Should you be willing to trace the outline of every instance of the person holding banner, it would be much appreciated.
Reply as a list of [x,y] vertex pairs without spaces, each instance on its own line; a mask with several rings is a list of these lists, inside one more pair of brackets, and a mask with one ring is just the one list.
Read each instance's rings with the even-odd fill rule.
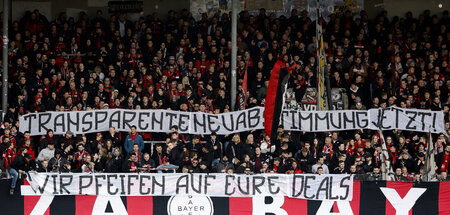
[[157,167],[156,166],[155,163],[150,157],[149,153],[145,153],[143,156],[143,158],[141,162],[141,167],[144,168],[144,172],[149,172],[150,170],[148,169],[153,168]]
[[34,170],[33,167],[30,162],[32,158],[30,154],[26,153],[23,155],[19,155],[9,166],[9,173],[11,174],[12,178],[10,193],[10,195],[13,195],[14,193],[17,182],[18,179],[21,178],[24,173],[30,170]]
[[138,172],[138,168],[140,167],[140,163],[138,162],[137,161],[137,157],[136,153],[132,152],[133,153],[130,153],[129,159],[125,162],[122,168],[124,172],[128,172],[133,173],[134,171],[134,173]]
[[[162,173],[164,171],[172,172],[176,172],[179,167],[179,166],[172,164],[168,161],[169,160],[164,158],[163,160],[163,164],[162,164],[158,166],[157,165],[158,173]],[[207,163],[201,163],[204,165],[203,169],[205,168],[206,164]]]
[[87,155],[84,159],[84,163],[81,168],[81,172],[84,173],[94,173],[95,171],[95,164],[92,160],[91,156],[89,155]]

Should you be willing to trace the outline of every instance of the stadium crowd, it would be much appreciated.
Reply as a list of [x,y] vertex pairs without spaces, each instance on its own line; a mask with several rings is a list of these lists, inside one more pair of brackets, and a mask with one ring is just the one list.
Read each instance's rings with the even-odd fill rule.
[[[13,21],[9,28],[9,84],[8,111],[1,126],[1,170],[13,176],[13,189],[18,176],[29,170],[41,172],[123,172],[156,171],[152,168],[198,173],[218,172],[254,174],[261,173],[341,173],[366,174],[369,180],[381,180],[382,142],[386,143],[396,179],[404,181],[421,180],[427,147],[433,143],[435,148],[436,171],[441,180],[446,180],[450,162],[449,110],[450,68],[449,61],[450,23],[448,10],[439,15],[431,15],[428,10],[417,16],[409,12],[403,17],[388,18],[387,11],[370,21],[365,10],[355,15],[348,11],[341,15],[331,14],[323,25],[324,41],[332,88],[345,88],[349,98],[349,108],[354,109],[385,108],[393,106],[444,111],[447,133],[434,135],[431,143],[427,133],[393,130],[384,132],[385,141],[376,131],[366,130],[334,132],[289,132],[279,128],[277,137],[272,140],[261,130],[221,136],[214,134],[209,136],[179,134],[175,125],[170,133],[137,133],[134,127],[129,133],[117,132],[114,127],[103,133],[54,135],[51,129],[43,136],[30,136],[29,132],[19,133],[19,116],[32,112],[57,111],[71,111],[120,108],[127,109],[163,109],[220,113],[231,111],[231,62],[231,23],[229,14],[219,14],[209,19],[205,13],[196,21],[188,10],[170,11],[163,20],[155,13],[130,22],[125,14],[113,14],[106,18],[100,10],[93,18],[82,12],[77,18],[69,17],[63,12],[51,22],[37,10],[26,13],[21,20]],[[290,17],[276,17],[262,9],[255,16],[244,10],[238,15],[238,97],[247,99],[246,107],[263,106],[272,67],[277,59],[298,65],[290,74],[289,87],[294,89],[297,101],[301,100],[307,87],[317,87],[315,21],[309,19],[306,11],[292,10]],[[242,82],[246,71],[248,75],[248,92],[243,92]],[[143,143],[148,140],[165,142],[153,145]],[[242,103],[238,102],[235,109],[243,109]]]

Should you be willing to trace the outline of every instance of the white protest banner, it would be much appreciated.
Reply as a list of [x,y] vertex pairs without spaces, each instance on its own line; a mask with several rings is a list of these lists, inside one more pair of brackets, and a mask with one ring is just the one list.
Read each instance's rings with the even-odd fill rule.
[[[219,114],[210,114],[198,112],[188,112],[161,110],[131,110],[115,109],[88,111],[32,113],[20,117],[20,132],[30,131],[31,135],[44,135],[48,129],[52,129],[55,134],[63,134],[69,130],[77,134],[108,131],[109,127],[114,127],[119,131],[129,132],[133,125],[137,127],[137,132],[170,132],[172,125],[178,126],[181,133],[210,135],[213,131],[221,135],[247,131],[264,128],[264,108],[256,107],[250,109]],[[315,132],[362,129],[383,130],[390,130],[395,129],[436,133],[445,133],[444,116],[443,111],[434,111],[414,109],[389,108],[385,109],[355,110],[323,111],[311,111],[283,110],[280,123],[285,130]]]
[[444,119],[444,113],[441,111],[432,111],[417,109],[404,109],[393,107],[392,108],[382,109],[370,109],[369,113],[371,125],[370,124],[371,129],[390,130],[394,129],[414,131],[418,131],[436,133],[446,133]]
[[200,134],[210,134],[215,131],[218,134],[227,134],[253,130],[254,129],[263,129],[264,117],[264,108],[257,107],[245,110],[218,114],[210,114],[198,112],[189,112],[162,110],[134,110],[114,109],[90,111],[56,112],[34,113],[25,115],[20,117],[20,126],[19,130],[23,132],[30,131],[31,135],[44,135],[48,129],[52,129],[55,134],[63,134],[70,131],[76,134],[108,131],[109,127],[114,127],[119,131],[129,132],[133,125],[137,127],[137,132],[170,132],[173,125],[179,126],[179,133]]
[[415,109],[404,109],[391,107],[393,108],[362,110],[349,110],[327,111],[309,111],[283,110],[280,123],[285,130],[298,131],[318,132],[348,130],[362,129],[383,130],[391,130],[395,129],[436,133],[445,133],[444,115],[442,111],[434,111]]
[[241,197],[264,196],[285,196],[313,200],[351,201],[353,196],[353,175],[328,175],[306,174],[263,174],[257,175],[219,174],[205,174],[163,173],[159,174],[151,173],[110,173],[80,174],[37,173],[29,172],[27,179],[32,189],[22,189],[22,195],[90,195],[113,196],[162,196],[185,195],[204,195],[214,197]]

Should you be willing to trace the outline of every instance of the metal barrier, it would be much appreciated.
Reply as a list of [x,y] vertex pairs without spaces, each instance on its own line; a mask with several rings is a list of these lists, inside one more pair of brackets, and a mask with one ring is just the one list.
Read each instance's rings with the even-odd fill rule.
[[167,142],[163,141],[144,141],[144,144],[151,144],[151,154],[153,154],[154,149],[154,145],[157,144],[164,144]]

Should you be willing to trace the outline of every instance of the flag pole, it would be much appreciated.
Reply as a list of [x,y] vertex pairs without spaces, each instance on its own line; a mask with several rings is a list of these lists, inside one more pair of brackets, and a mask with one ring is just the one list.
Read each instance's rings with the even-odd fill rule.
[[231,41],[232,39],[231,66],[231,110],[234,111],[236,107],[237,85],[237,76],[236,72],[237,66],[237,30],[238,8],[238,0],[232,0],[232,9],[233,7],[231,20],[232,22],[232,36]]
[[393,176],[394,175],[393,173],[392,166],[390,162],[388,152],[383,133],[381,129],[379,129],[380,137],[383,140],[381,144],[382,150],[382,154],[381,159],[382,163],[381,167],[382,175],[382,179],[386,181],[388,180],[391,181],[395,180]]
[[320,46],[319,48],[320,42],[320,37],[319,28],[321,28],[320,24],[319,26],[320,9],[319,11],[320,4],[320,0],[317,0],[316,3],[316,55],[317,61],[316,59],[317,71],[317,92],[316,94],[317,110],[323,110],[321,109],[322,105],[321,103],[322,99],[321,88],[320,81],[321,83],[320,66]]
[[8,27],[9,9],[10,11],[9,4],[9,0],[4,0],[3,9],[3,34],[2,41],[3,39],[2,62],[3,66],[2,77],[2,113],[1,120],[4,121],[3,117],[6,113],[7,111],[8,95],[8,62],[9,64],[8,47],[9,42],[8,35]]
[[424,167],[424,181],[435,181],[436,177],[435,172],[436,167],[434,151],[435,151],[434,146],[434,144],[432,138],[431,130],[431,126],[430,125],[429,134],[429,143],[427,146],[427,150]]

